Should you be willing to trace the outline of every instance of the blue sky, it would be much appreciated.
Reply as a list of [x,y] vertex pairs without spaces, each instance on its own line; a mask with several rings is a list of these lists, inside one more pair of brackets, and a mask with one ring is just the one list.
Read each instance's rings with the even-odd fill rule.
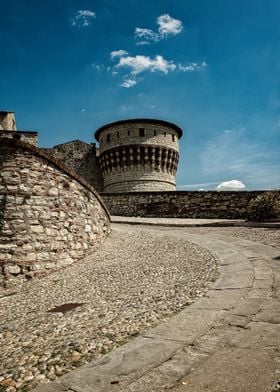
[[180,160],[177,183],[179,189],[214,189],[224,181],[237,180],[245,184],[246,189],[280,188],[280,0],[153,0],[93,0],[89,1],[63,0],[12,0],[6,1],[0,0],[1,11],[0,38],[1,51],[0,72],[0,109],[16,111],[18,128],[24,130],[39,130],[41,147],[56,145],[75,138],[93,143],[93,131],[103,124],[122,119],[139,117],[158,118],[173,122],[183,128],[184,134],[180,146]]

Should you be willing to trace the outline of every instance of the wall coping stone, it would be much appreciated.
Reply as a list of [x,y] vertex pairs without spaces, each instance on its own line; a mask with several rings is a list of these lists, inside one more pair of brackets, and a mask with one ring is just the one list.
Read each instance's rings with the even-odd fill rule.
[[[38,135],[38,131],[28,131],[16,130],[12,130],[2,129],[4,130],[0,130],[0,135],[1,137],[1,132],[9,132],[10,134],[14,133],[12,134],[27,134]],[[3,139],[5,139],[4,137]],[[1,139],[2,141],[2,138]]]
[[55,158],[51,157],[48,153],[37,147],[31,144],[21,141],[13,139],[7,138],[1,138],[1,145],[5,144],[5,145],[13,147],[20,148],[27,150],[37,156],[44,159],[66,173],[67,175],[71,177],[92,193],[93,193],[98,200],[102,206],[110,222],[111,222],[110,215],[109,211],[105,203],[102,198],[92,185],[91,185],[82,177],[74,171],[70,169],[61,161]]
[[178,190],[174,191],[153,191],[147,192],[143,191],[139,192],[140,191],[134,192],[109,192],[107,193],[101,192],[101,195],[115,197],[119,195],[120,196],[126,196],[124,195],[136,197],[137,195],[142,196],[142,195],[147,196],[150,194],[153,195],[163,195],[168,194],[168,196],[173,195],[185,195],[197,193],[198,194],[230,194],[228,195],[235,194],[233,195],[240,194],[252,194],[256,193],[257,194],[268,192],[270,190],[254,190],[248,191],[244,190],[240,191],[232,191],[226,190],[220,191],[216,190],[202,191],[197,190],[181,191]]

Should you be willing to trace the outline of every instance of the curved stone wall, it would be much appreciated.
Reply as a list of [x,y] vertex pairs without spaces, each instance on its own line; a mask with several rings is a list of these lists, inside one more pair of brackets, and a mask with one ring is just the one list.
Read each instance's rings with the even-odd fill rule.
[[174,124],[159,120],[140,119],[120,121],[106,125],[96,131],[95,137],[99,140],[100,146],[100,156],[99,160],[104,180],[103,192],[131,192],[143,190],[144,191],[170,191],[175,190],[176,186],[175,179],[179,157],[179,143],[178,141],[182,134],[181,129]]
[[6,194],[6,201],[3,213],[4,225],[0,234],[0,270],[2,274],[2,280],[12,276],[24,276],[29,277],[33,275],[62,267],[82,258],[99,245],[110,230],[110,219],[108,211],[98,193],[79,176],[65,167],[62,163],[51,158],[40,150],[29,144],[9,139],[2,139],[0,147],[0,199]]

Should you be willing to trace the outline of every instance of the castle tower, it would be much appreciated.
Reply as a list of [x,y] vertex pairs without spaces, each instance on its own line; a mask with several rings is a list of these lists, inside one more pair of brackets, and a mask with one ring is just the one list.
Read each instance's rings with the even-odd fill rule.
[[175,177],[179,158],[179,140],[182,135],[182,130],[176,125],[162,120],[148,119],[133,119],[114,122],[103,126],[95,132],[95,137],[99,142],[99,160],[104,180],[104,186],[103,191],[108,193],[113,192],[162,191],[172,191],[176,189]]

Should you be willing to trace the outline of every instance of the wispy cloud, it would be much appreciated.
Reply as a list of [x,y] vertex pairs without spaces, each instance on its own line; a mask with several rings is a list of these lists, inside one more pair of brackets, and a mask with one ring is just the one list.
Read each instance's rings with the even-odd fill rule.
[[195,63],[191,63],[184,65],[183,66],[180,62],[178,65],[178,69],[183,72],[192,72],[200,69],[205,68],[208,66],[206,62],[197,63],[193,62]]
[[135,30],[135,36],[138,40],[139,39],[141,40],[137,42],[138,45],[142,45],[149,44],[149,41],[158,41],[159,39],[159,35],[150,29],[142,28],[137,27]]
[[91,24],[92,20],[96,18],[96,16],[95,12],[88,10],[78,10],[74,17],[72,19],[72,26],[85,27],[89,26]]
[[156,22],[158,26],[157,32],[147,28],[137,27],[134,32],[137,45],[144,45],[148,44],[152,42],[156,42],[166,37],[179,34],[183,29],[182,21],[174,18],[168,14],[164,14],[157,17]]
[[130,88],[136,85],[138,81],[134,78],[125,78],[120,85],[122,87],[126,88]]
[[125,50],[121,49],[119,50],[115,50],[110,53],[111,59],[112,59],[116,58],[125,56],[129,53]]
[[181,185],[177,186],[177,189],[185,190],[190,189],[194,190],[198,188],[204,187],[211,188],[214,186],[216,187],[219,183],[220,182],[216,181],[214,182],[205,182],[201,183],[189,184]]
[[93,68],[97,70],[97,71],[101,71],[104,67],[103,65],[95,64],[97,63],[92,63],[91,66]]
[[203,173],[208,177],[213,176],[223,178],[239,178],[250,188],[257,188],[262,189],[280,186],[280,169],[278,157],[278,152],[273,150],[263,143],[252,142],[252,138],[247,129],[239,128],[226,129],[222,131],[217,135],[208,141],[202,150],[200,156]]

